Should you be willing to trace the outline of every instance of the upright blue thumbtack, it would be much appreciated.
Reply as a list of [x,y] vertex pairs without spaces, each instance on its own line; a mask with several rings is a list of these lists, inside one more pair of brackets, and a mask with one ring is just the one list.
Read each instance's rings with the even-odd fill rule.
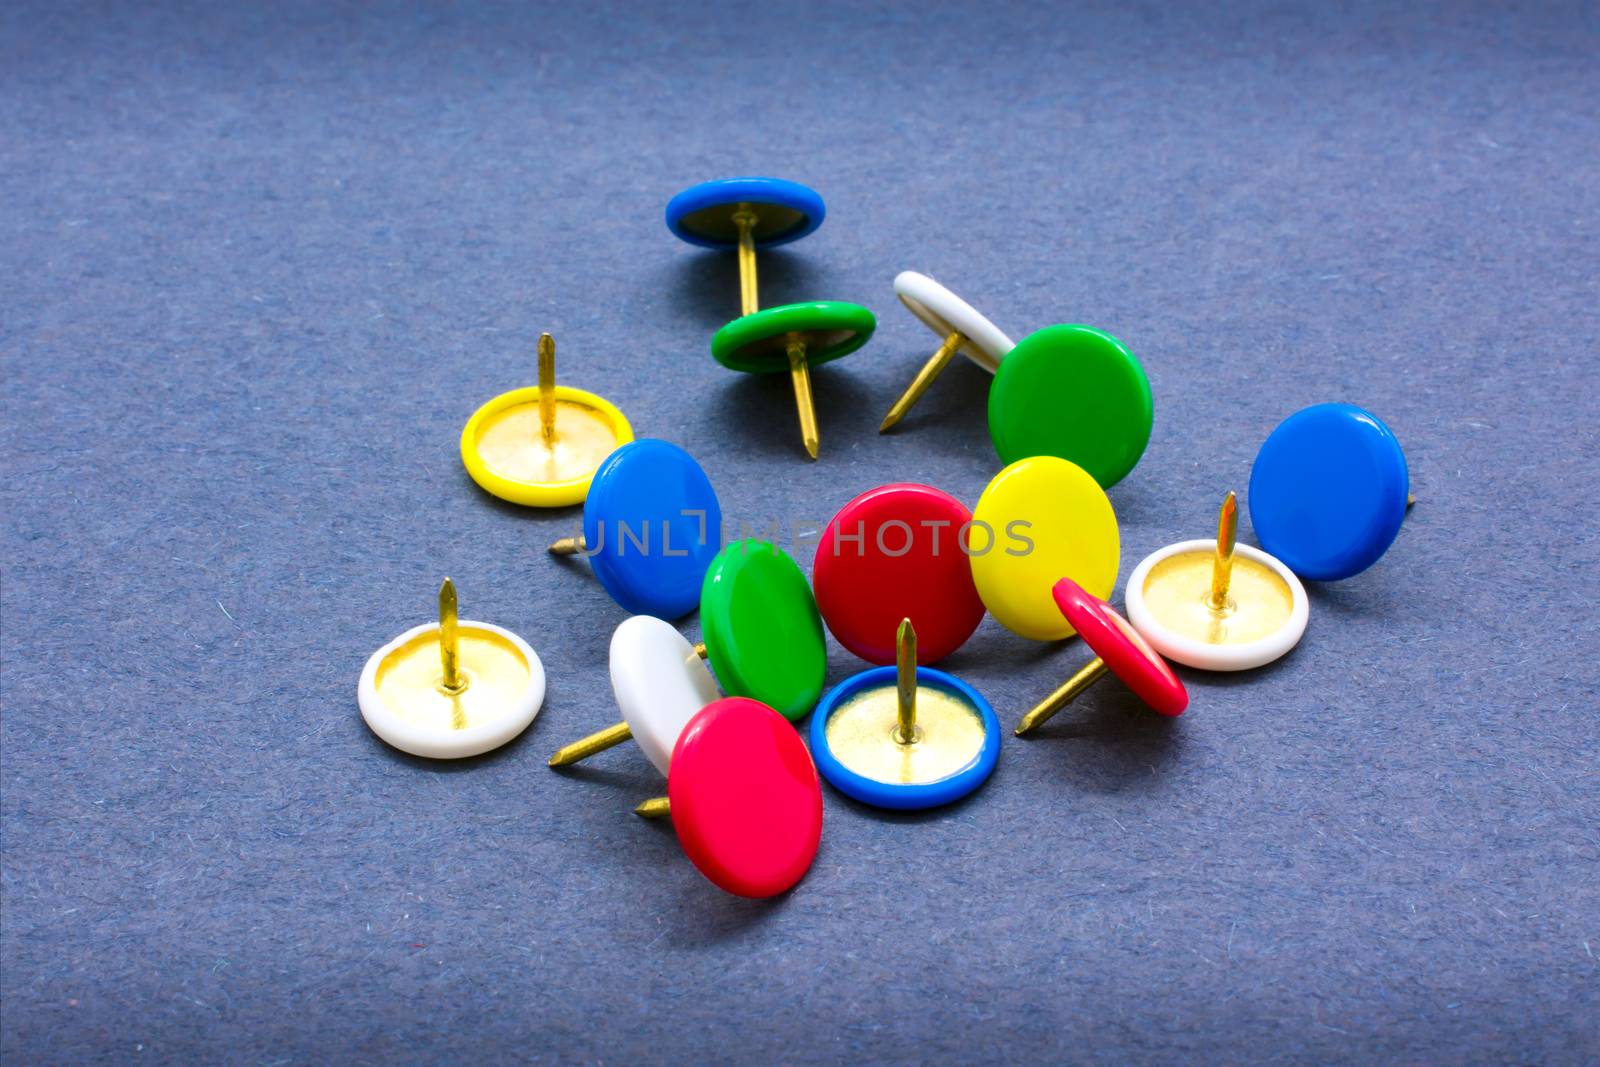
[[585,554],[606,592],[629,613],[676,620],[697,607],[704,575],[719,550],[722,518],[718,498],[706,473],[690,455],[678,446],[656,439],[638,439],[615,450],[595,472],[585,504],[582,536],[562,538],[549,547],[555,555]]
[[896,664],[861,672],[838,685],[824,699],[810,722],[810,748],[819,771],[836,789],[861,802],[888,809],[911,810],[930,808],[958,800],[979,788],[996,768],[1000,746],[999,722],[991,706],[975,689],[946,672],[916,665],[916,635],[909,618],[898,629]]
[[1411,502],[1407,463],[1396,436],[1378,417],[1361,408],[1345,403],[1325,403],[1303,409],[1284,420],[1267,438],[1255,459],[1249,484],[1249,511],[1259,545],[1302,578],[1317,581],[1341,580],[1359,574],[1381,558],[1397,536]]

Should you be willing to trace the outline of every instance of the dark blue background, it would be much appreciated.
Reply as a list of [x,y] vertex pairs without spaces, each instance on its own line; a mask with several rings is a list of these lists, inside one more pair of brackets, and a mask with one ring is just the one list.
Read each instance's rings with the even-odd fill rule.
[[[0,349],[5,365],[3,653],[3,1029],[7,1061],[407,1061],[471,1055],[556,1061],[1583,1061],[1600,1043],[1596,669],[1600,35],[1595,5],[1168,4],[904,6],[69,4],[13,0],[0,8]],[[972,503],[998,465],[984,429],[984,374],[957,365],[892,437],[876,423],[936,340],[892,299],[891,277],[909,267],[939,276],[1017,337],[1054,321],[1095,323],[1143,358],[1156,394],[1156,430],[1142,465],[1110,494],[1124,527],[1123,574],[1155,547],[1205,533],[1272,425],[1303,404],[1346,399],[1382,414],[1407,448],[1419,503],[1389,556],[1356,580],[1316,589],[1305,642],[1280,665],[1235,678],[1188,674],[1193,709],[1169,725],[1109,681],[1027,743],[1007,736],[995,778],[970,802],[920,817],[890,817],[829,795],[822,853],[792,896],[765,904],[724,897],[688,867],[670,833],[629,813],[660,784],[638,753],[616,750],[564,778],[543,766],[556,745],[615,720],[604,650],[621,613],[585,572],[542,551],[578,521],[487,500],[460,468],[456,435],[477,403],[532,378],[537,331],[557,335],[565,380],[612,397],[645,433],[681,442],[711,471],[731,520],[821,522],[852,494],[890,479],[928,480]],[[750,171],[813,183],[830,207],[821,231],[762,260],[762,300],[855,299],[882,319],[869,347],[816,373],[823,459],[803,461],[786,380],[738,377],[710,360],[708,337],[738,307],[734,260],[683,246],[662,225],[664,201],[691,181]],[[460,584],[464,613],[521,631],[545,657],[551,695],[525,738],[479,761],[429,764],[389,751],[359,720],[354,683],[369,651],[429,615],[443,574]],[[1086,659],[1083,646],[1037,647],[988,622],[946,666],[980,688],[1009,722]],[[834,647],[830,682],[863,666]]]

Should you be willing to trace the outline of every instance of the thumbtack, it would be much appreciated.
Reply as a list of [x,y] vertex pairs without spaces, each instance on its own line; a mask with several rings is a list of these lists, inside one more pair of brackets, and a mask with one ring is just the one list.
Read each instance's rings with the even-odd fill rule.
[[1097,656],[1020,720],[1014,732],[1020,736],[1044,723],[1110,670],[1123,680],[1137,696],[1159,714],[1169,717],[1181,715],[1189,702],[1185,688],[1170,667],[1131,625],[1104,601],[1088,593],[1070,578],[1063,578],[1054,585],[1052,595],[1063,615]]
[[1112,487],[1131,471],[1144,452],[1154,423],[1150,385],[1141,364],[1121,342],[1105,332],[1083,325],[1054,325],[1031,334],[1019,341],[998,367],[988,398],[988,424],[994,446],[1004,464],[1041,454],[1067,459],[1088,471],[1104,489]]
[[625,444],[610,454],[596,471],[584,507],[582,536],[559,539],[548,550],[557,555],[583,554],[588,558],[595,575],[610,596],[629,613],[675,619],[695,610],[706,569],[718,550],[722,518],[718,498],[704,470],[686,451],[665,441],[646,438]]
[[724,325],[713,337],[711,347],[713,358],[728,368],[750,373],[779,373],[787,371],[791,377],[803,443],[811,460],[818,457],[819,439],[808,368],[848,356],[867,342],[875,330],[877,321],[869,309],[855,304],[840,302],[814,302],[783,305],[749,313]]
[[665,774],[672,745],[687,719],[719,694],[701,659],[706,659],[729,695],[750,697],[773,707],[793,722],[811,711],[820,696],[827,664],[821,623],[809,584],[793,559],[770,542],[743,539],[727,545],[708,568],[699,605],[705,642],[692,648],[668,623],[638,615],[618,626],[611,643],[610,666],[613,689],[625,721],[562,748],[548,761],[552,767],[569,765],[641,734],[639,723],[646,723],[651,742],[640,741],[654,764]]
[[896,662],[898,625],[908,617],[919,635],[919,663],[938,663],[965,643],[983,619],[984,609],[967,556],[969,536],[974,535],[972,513],[957,499],[937,488],[913,483],[892,483],[868,491],[847,502],[824,528],[814,557],[813,582],[818,607],[828,628],[846,649],[870,663],[882,665]]
[[901,302],[922,322],[943,339],[941,345],[927,361],[882,421],[879,432],[886,432],[904,417],[959,351],[992,375],[1015,343],[969,304],[932,278],[914,271],[903,271],[894,278],[894,289]]
[[987,551],[979,552],[977,544],[970,547],[972,576],[983,603],[998,622],[1019,635],[1033,640],[1052,641],[1071,636],[1075,632],[1050,595],[1053,583],[1065,575],[1098,597],[1110,597],[1120,566],[1120,536],[1116,517],[1107,495],[1093,476],[1077,464],[1050,455],[1019,460],[1000,471],[988,484],[974,508],[974,538],[988,536]]
[[668,623],[652,616],[636,615],[624,620],[613,633],[609,651],[609,666],[612,689],[624,721],[560,749],[548,760],[551,767],[567,766],[632,738],[660,773],[667,774],[673,749],[684,726],[699,710],[719,698],[717,686],[703,660],[703,647],[692,646]]
[[462,461],[473,480],[490,494],[517,504],[540,507],[561,507],[584,501],[596,468],[615,448],[634,439],[630,423],[614,405],[595,394],[556,383],[555,342],[549,333],[542,333],[538,345],[538,385],[516,389],[493,398],[477,410],[464,427],[460,443]]
[[843,682],[827,695],[810,724],[810,747],[822,776],[843,793],[863,803],[896,810],[924,809],[952,802],[973,792],[987,780],[997,764],[1001,738],[998,720],[990,704],[975,689],[946,672],[917,665],[916,632],[908,617],[897,627],[897,664],[865,671]]
[[799,183],[776,178],[746,177],[710,181],[690,187],[674,196],[666,206],[666,225],[679,238],[691,244],[717,250],[737,249],[740,275],[741,315],[748,315],[758,310],[756,247],[774,247],[798,240],[814,231],[825,219],[825,206],[819,193]]
[[1394,542],[1411,503],[1408,467],[1397,437],[1378,417],[1361,408],[1342,402],[1311,406],[1289,416],[1266,438],[1252,466],[1248,498],[1254,532],[1263,549],[1282,560],[1297,576],[1314,581],[1335,581],[1355,576],[1377,562]]
[[545,674],[539,657],[523,639],[503,628],[486,623],[458,620],[457,594],[453,582],[446,577],[438,594],[439,621],[413,627],[373,653],[365,664],[358,683],[358,706],[368,727],[389,745],[414,755],[435,758],[461,758],[480,754],[502,746],[524,731],[539,712],[545,693]]
[[1146,557],[1132,572],[1125,591],[1126,612],[1131,624],[1162,656],[1190,666],[1213,671],[1247,670],[1272,662],[1293,648],[1305,632],[1310,604],[1300,579],[1280,560],[1251,546],[1237,544],[1237,507],[1235,493],[1228,492],[1221,507],[1216,541],[1192,540],[1170,545]]
[[680,735],[670,760],[667,797],[644,802],[634,811],[653,818],[669,813],[681,846],[693,865],[711,882],[729,893],[750,898],[766,898],[787,891],[803,877],[814,859],[820,841],[823,814],[820,781],[803,741],[785,718],[766,705],[745,697],[728,697],[713,702],[694,715]]

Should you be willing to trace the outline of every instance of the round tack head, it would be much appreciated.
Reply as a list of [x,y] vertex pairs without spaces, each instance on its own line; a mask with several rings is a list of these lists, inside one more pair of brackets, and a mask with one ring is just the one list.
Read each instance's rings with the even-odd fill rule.
[[1262,547],[1303,578],[1316,581],[1340,580],[1359,574],[1381,558],[1393,542],[1403,522],[1409,494],[1409,472],[1400,444],[1390,429],[1372,413],[1350,404],[1328,403],[1306,408],[1288,417],[1266,438],[1254,462],[1249,485],[1249,508],[1253,527]]
[[713,702],[695,716],[681,734],[672,758],[668,781],[671,817],[681,845],[691,862],[712,884],[742,897],[765,898],[787,891],[801,879],[813,861],[820,841],[823,813],[819,778],[806,748],[790,723],[770,707],[748,698],[730,697]]
[[437,622],[412,628],[371,654],[358,681],[358,706],[367,725],[385,742],[414,756],[447,759],[475,756],[506,744],[526,729],[540,710],[545,692],[545,674],[539,657],[523,639],[503,628],[486,623],[463,620],[458,623],[459,668],[467,684],[464,690],[453,694],[444,688]]
[[793,722],[812,711],[821,695],[826,671],[826,652],[821,621],[810,585],[793,558],[769,542],[749,539],[728,543],[707,570],[700,601],[700,618],[707,654],[719,680],[729,695],[749,697],[768,705]]
[[946,672],[924,667],[917,668],[916,736],[910,744],[899,743],[897,668],[890,666],[861,672],[832,689],[820,706],[810,725],[811,749],[820,773],[837,789],[856,800],[879,807],[900,810],[925,809],[953,802],[977,790],[992,774],[998,759],[1001,737],[998,720],[990,704],[975,689]]
[[870,490],[847,503],[824,528],[814,560],[813,581],[819,610],[830,631],[845,648],[871,664],[895,663],[897,630],[903,619],[910,618],[917,634],[918,661],[925,664],[940,661],[964,644],[981,622],[984,612],[963,547],[972,515],[955,497],[933,487],[910,483],[895,483]]
[[617,704],[633,738],[652,764],[664,775],[668,773],[673,749],[681,732],[694,715],[721,696],[714,679],[693,646],[667,622],[650,616],[632,616],[617,627],[610,642],[609,663],[610,678]]
[[1211,605],[1211,581],[1216,542],[1199,538],[1168,546],[1143,559],[1130,575],[1124,595],[1128,621],[1163,657],[1189,666],[1212,671],[1250,670],[1278,659],[1294,647],[1305,631],[1310,605],[1302,582],[1281,561],[1249,545],[1235,545],[1227,602],[1218,609]]
[[725,367],[749,373],[787,373],[790,369],[787,352],[789,342],[796,338],[805,342],[807,366],[816,366],[851,354],[867,342],[875,331],[876,321],[871,311],[857,304],[826,301],[774,306],[730,321],[714,334],[711,345],[713,357]]
[[1110,597],[1120,566],[1120,538],[1116,516],[1104,491],[1090,474],[1070,461],[1043,455],[1019,461],[1003,469],[988,485],[974,509],[975,526],[970,546],[972,575],[982,602],[997,621],[1022,637],[1046,642],[1071,636],[1074,631],[1053,602],[1051,587],[1061,576],[1068,576],[1097,596]]
[[1141,364],[1114,336],[1083,325],[1056,325],[1037,331],[1016,344],[997,370],[988,401],[988,420],[992,441],[1002,461],[1008,464],[1030,456],[1051,455],[1069,460],[1088,471],[1104,489],[1112,487],[1130,472],[1142,456],[1152,431],[1153,413],[1150,385]]
[[1181,715],[1189,703],[1186,689],[1171,668],[1134,628],[1105,601],[1088,593],[1070,578],[1063,578],[1053,586],[1052,595],[1060,611],[1112,673],[1121,678],[1137,696],[1158,713],[1170,717]]
[[460,450],[463,464],[474,481],[492,495],[517,504],[536,507],[563,507],[584,501],[597,468],[616,448],[633,440],[632,427],[621,411],[604,398],[590,392],[559,385],[554,388],[557,435],[553,446],[545,445],[540,418],[540,388],[520,388],[492,398],[473,414],[462,431]]
[[1014,346],[1014,342],[1002,331],[965,301],[929,276],[913,271],[903,271],[894,278],[894,289],[899,299],[917,318],[942,339],[953,332],[959,332],[967,339],[959,346],[959,351],[987,371],[994,373],[1004,357]]
[[645,438],[624,445],[609,456],[595,474],[584,510],[584,539],[594,573],[611,597],[628,612],[675,620],[698,606],[701,583],[720,542],[721,513],[717,495],[703,469],[686,451],[668,442]]
[[826,217],[822,196],[800,183],[762,176],[713,180],[687,188],[669,200],[666,209],[667,228],[684,241],[703,247],[719,249],[737,248],[740,228],[734,218],[741,204],[749,205],[758,217],[752,232],[756,245],[770,247],[795,241],[813,232]]

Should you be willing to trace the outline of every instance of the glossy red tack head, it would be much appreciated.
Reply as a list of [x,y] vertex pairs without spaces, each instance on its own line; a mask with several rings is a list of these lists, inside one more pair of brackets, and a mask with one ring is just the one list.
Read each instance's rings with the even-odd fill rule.
[[884,665],[895,662],[896,634],[901,620],[910,618],[917,634],[918,663],[932,664],[951,654],[971,636],[985,613],[964,547],[973,515],[959,500],[934,487],[911,483],[894,483],[871,490],[850,501],[833,517],[820,538],[814,562],[813,583],[819,610],[830,631],[845,648],[870,663]]
[[810,868],[818,848],[822,825],[821,784],[811,757],[792,725],[771,707],[745,697],[715,700],[693,716],[679,736],[671,759],[668,782],[671,816],[681,847],[695,867],[714,885],[739,896],[763,899],[792,888]]
[[1058,608],[1098,657],[1141,699],[1157,712],[1168,717],[1181,715],[1189,703],[1186,689],[1167,663],[1124,618],[1108,604],[1084,590],[1072,579],[1063,577],[1053,586],[1052,594]]

